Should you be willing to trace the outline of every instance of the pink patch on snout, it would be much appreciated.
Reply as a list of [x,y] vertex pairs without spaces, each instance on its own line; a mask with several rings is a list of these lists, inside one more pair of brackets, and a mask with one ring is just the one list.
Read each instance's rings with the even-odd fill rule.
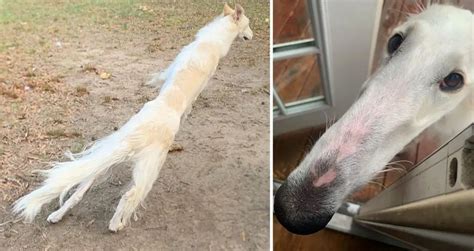
[[336,169],[329,169],[327,172],[320,176],[317,180],[313,181],[313,185],[316,187],[320,187],[326,185],[330,183],[335,179],[337,174],[335,170]]
[[357,152],[358,148],[360,148],[363,140],[367,135],[368,133],[367,127],[363,121],[361,120],[360,120],[348,125],[348,130],[350,137],[341,141],[345,143],[343,143],[339,146],[338,151],[338,155],[336,160],[337,162]]

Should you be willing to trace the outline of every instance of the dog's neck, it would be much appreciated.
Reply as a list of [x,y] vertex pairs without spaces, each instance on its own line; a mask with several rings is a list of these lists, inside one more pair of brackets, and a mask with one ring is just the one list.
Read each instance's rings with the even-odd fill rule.
[[217,17],[211,22],[199,30],[195,37],[195,40],[190,44],[184,47],[168,69],[166,74],[166,81],[160,90],[160,94],[157,98],[171,104],[176,112],[181,114],[190,109],[189,108],[203,89],[216,69],[220,59],[227,54],[234,39],[238,36],[239,30],[237,25],[234,21],[231,16],[221,16]]
[[220,58],[224,57],[228,52],[232,43],[238,35],[238,26],[233,20],[231,16],[221,16],[223,15],[217,17],[211,22],[199,30],[199,32],[197,33],[195,42],[206,42],[214,44],[220,48]]

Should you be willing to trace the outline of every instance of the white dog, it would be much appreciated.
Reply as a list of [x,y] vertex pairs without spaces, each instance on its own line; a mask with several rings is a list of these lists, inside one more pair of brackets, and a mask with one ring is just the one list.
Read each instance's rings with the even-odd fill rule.
[[289,176],[287,180],[276,193],[274,207],[277,218],[290,231],[301,234],[313,233],[325,227],[342,202],[352,191],[365,184],[384,168],[388,162],[410,142],[432,124],[443,142],[474,122],[474,17],[470,11],[451,6],[434,5],[417,15],[412,16],[403,24],[395,29],[387,45],[387,53],[384,63],[376,73],[367,80],[358,99],[346,113],[322,136],[302,162]]
[[[47,220],[52,223],[60,221],[68,210],[77,204],[95,181],[106,173],[112,166],[125,161],[132,161],[134,166],[131,188],[122,196],[114,215],[109,224],[109,229],[114,232],[123,228],[127,223],[139,204],[143,201],[157,178],[172,143],[178,130],[183,117],[191,110],[192,104],[196,99],[214,73],[220,59],[227,54],[233,41],[237,36],[246,40],[252,39],[253,33],[249,26],[249,19],[244,15],[244,10],[240,5],[236,5],[234,10],[225,3],[223,14],[204,27],[197,33],[195,41],[183,48],[169,68],[159,75],[155,76],[149,84],[156,85],[161,81],[165,81],[158,97],[148,103],[122,127],[117,131],[95,143],[92,147],[81,153],[72,155],[71,161],[55,164],[53,168],[43,172],[47,178],[40,187],[15,202],[13,210],[30,223],[40,211],[43,205],[58,197],[61,205],[58,210],[50,214]],[[64,199],[70,190],[76,187],[73,194],[63,203]]]

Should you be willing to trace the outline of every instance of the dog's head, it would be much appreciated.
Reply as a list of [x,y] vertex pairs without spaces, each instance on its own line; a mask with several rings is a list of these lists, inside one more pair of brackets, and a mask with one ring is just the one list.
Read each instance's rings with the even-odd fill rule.
[[226,3],[225,2],[223,13],[224,16],[230,16],[235,24],[237,25],[239,38],[243,39],[244,40],[251,40],[253,36],[253,32],[250,27],[249,25],[250,21],[249,21],[248,17],[245,16],[245,14],[244,10],[242,6],[238,4],[235,5],[235,9],[233,9]]
[[462,102],[471,97],[474,87],[474,53],[473,49],[474,29],[472,12],[451,6],[435,5],[417,15],[411,16],[408,21],[395,29],[386,46],[387,54],[383,64],[377,72],[366,81],[359,98],[352,106],[319,140],[298,167],[289,176],[275,196],[275,213],[280,222],[289,230],[296,233],[305,234],[313,233],[325,227],[344,199],[357,188],[365,184],[373,177],[408,143],[429,126],[457,107]]

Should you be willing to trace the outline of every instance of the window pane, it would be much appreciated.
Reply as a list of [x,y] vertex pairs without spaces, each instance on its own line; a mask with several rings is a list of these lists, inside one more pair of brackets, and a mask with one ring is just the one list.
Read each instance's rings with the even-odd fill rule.
[[284,43],[303,39],[314,38],[311,29],[311,22],[308,14],[307,5],[307,1],[303,0],[274,0],[274,16],[273,35],[274,33],[273,42],[275,44]]
[[320,72],[317,55],[313,55],[293,58],[274,62],[274,83],[276,92],[278,93],[283,103],[287,104],[291,102],[299,101],[323,95],[321,83]]

